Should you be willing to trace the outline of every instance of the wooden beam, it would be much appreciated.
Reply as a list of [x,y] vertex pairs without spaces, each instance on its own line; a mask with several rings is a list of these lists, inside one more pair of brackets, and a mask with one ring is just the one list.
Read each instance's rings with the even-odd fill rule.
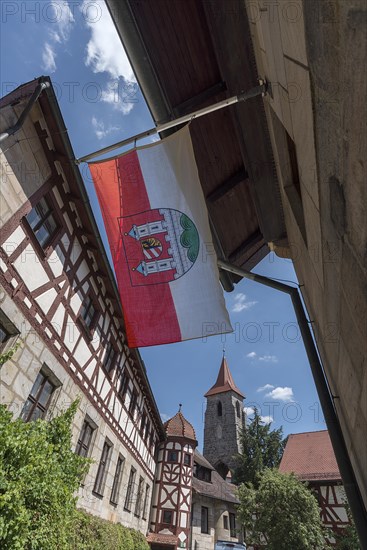
[[213,202],[217,201],[218,199],[222,197],[232,189],[238,185],[243,182],[248,181],[248,174],[244,166],[238,171],[234,174],[210,193],[208,195],[206,198],[208,201]]
[[227,89],[226,83],[223,80],[211,86],[198,94],[192,97],[178,105],[173,108],[174,115],[179,116],[188,113],[197,107],[201,105],[206,101],[214,96],[219,95]]
[[263,240],[263,236],[259,228],[257,230],[232,252],[229,256],[229,262],[233,262],[250,249],[255,245],[259,243]]

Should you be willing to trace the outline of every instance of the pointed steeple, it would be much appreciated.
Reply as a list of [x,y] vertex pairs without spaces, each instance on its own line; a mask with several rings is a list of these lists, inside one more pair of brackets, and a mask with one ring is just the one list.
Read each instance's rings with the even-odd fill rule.
[[217,379],[215,383],[209,390],[205,395],[205,397],[229,391],[233,391],[243,398],[245,398],[243,394],[235,384],[228,366],[224,353],[222,360]]

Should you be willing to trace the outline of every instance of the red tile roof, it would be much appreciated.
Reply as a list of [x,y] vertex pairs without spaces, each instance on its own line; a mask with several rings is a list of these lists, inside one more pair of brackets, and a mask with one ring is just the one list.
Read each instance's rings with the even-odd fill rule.
[[341,476],[339,471],[329,435],[327,430],[322,431],[310,432],[290,435],[287,442],[279,468],[279,472],[288,473],[293,472],[302,480],[314,481],[329,480],[341,480]]
[[230,371],[225,357],[223,357],[216,382],[205,395],[205,397],[229,391],[233,391],[240,395],[243,399],[245,397],[235,384]]
[[176,415],[163,424],[166,431],[167,436],[183,437],[191,440],[196,441],[196,437],[194,429],[190,422],[187,421],[180,411]]
[[154,543],[158,544],[174,546],[176,547],[178,542],[178,537],[174,535],[162,534],[149,532],[146,538],[146,539],[148,543]]

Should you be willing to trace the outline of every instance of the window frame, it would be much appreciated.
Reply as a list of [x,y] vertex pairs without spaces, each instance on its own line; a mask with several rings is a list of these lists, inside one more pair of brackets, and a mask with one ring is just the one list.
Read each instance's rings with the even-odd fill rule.
[[120,453],[117,460],[115,472],[112,486],[110,498],[110,502],[113,506],[117,506],[119,501],[120,495],[121,484],[125,463],[125,457]]
[[[106,351],[103,359],[102,364],[103,369],[108,377],[111,379],[113,375],[114,369],[115,371],[117,361],[118,353],[116,349],[115,344],[110,340],[109,340],[106,347]],[[110,362],[111,352],[112,354],[112,359]],[[108,362],[110,363],[107,367],[106,363]]]
[[[167,462],[174,463],[178,463],[178,460],[179,454],[178,450],[173,450],[175,449],[170,450],[169,448],[167,455]],[[171,455],[174,454],[176,455],[176,458],[174,459],[171,458]]]
[[[33,245],[42,259],[46,259],[51,253],[57,240],[58,240],[61,234],[65,230],[58,210],[58,205],[54,199],[52,189],[43,194],[37,201],[23,217],[21,223],[23,226]],[[47,218],[43,221],[45,222],[50,215],[52,215],[56,224],[56,227],[54,232],[49,238],[45,245],[42,245],[38,239],[34,227],[33,229],[30,222],[27,218],[33,210],[35,210],[42,200],[44,200],[49,208]],[[43,225],[42,223],[38,228],[39,222],[34,226],[37,227],[37,232]]]
[[205,534],[209,534],[209,508],[205,506],[201,506],[201,533]]
[[191,454],[187,453],[184,453],[184,457],[183,464],[191,467],[192,462],[192,458]]
[[20,334],[20,332],[14,324],[4,312],[1,308],[0,310],[0,330],[5,334],[6,338],[2,341],[0,341],[0,353],[4,353],[14,345]]
[[[90,290],[84,297],[78,313],[78,319],[84,329],[91,338],[92,333],[96,327],[100,316],[100,312],[97,306],[96,301]],[[85,300],[89,300],[88,308],[87,306],[86,311],[88,314],[91,306],[92,306],[94,311],[93,315],[89,324],[87,322],[83,312],[84,304]]]
[[[42,414],[35,419],[45,419],[48,412],[54,395],[57,389],[61,386],[61,382],[56,378],[46,364],[44,364],[39,371],[26,400],[23,406],[22,411],[20,416],[24,422],[34,421],[33,416],[35,410],[40,409]],[[39,403],[42,396],[43,389],[45,388],[46,382],[52,387],[52,391],[49,394],[46,403],[43,405]],[[37,387],[36,395],[32,395],[33,389],[35,388],[37,381],[40,376],[44,378]],[[32,404],[26,415],[25,415],[28,402],[31,402]]]
[[229,518],[230,536],[231,538],[235,538],[237,536],[236,531],[236,514],[232,512],[229,512]]
[[144,502],[143,504],[142,519],[145,520],[147,519],[148,500],[150,495],[150,485],[148,484],[146,484],[145,491]]
[[223,529],[228,531],[229,529],[229,519],[228,515],[223,515]]
[[103,447],[99,463],[94,485],[92,493],[102,499],[104,492],[110,463],[113,450],[113,445],[111,441],[106,437]]
[[135,507],[134,514],[136,517],[140,517],[141,512],[141,508],[143,493],[144,479],[141,475],[139,478],[139,482],[137,492],[136,502]]
[[[162,509],[162,513],[161,520],[162,525],[173,525],[173,514],[174,510],[170,509]],[[170,521],[165,521],[165,514],[169,514],[170,516]]]
[[125,497],[124,507],[124,511],[131,512],[131,506],[133,498],[134,488],[135,479],[136,473],[136,469],[132,466],[131,466],[128,483],[127,489]]
[[[89,457],[91,453],[92,447],[92,442],[94,438],[95,433],[97,429],[97,425],[92,421],[88,415],[86,415],[83,422],[79,435],[75,449],[75,453],[79,456],[85,457]],[[87,445],[85,448],[85,441],[84,443],[85,435],[85,428],[90,427],[91,429],[90,437]],[[85,454],[79,452],[84,448],[86,449]]]

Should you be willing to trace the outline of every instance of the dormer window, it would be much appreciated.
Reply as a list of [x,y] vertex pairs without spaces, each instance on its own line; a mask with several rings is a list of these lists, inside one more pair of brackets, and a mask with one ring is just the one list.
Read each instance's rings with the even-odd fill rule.
[[222,416],[222,405],[221,401],[218,401],[217,404],[217,414],[218,416]]

